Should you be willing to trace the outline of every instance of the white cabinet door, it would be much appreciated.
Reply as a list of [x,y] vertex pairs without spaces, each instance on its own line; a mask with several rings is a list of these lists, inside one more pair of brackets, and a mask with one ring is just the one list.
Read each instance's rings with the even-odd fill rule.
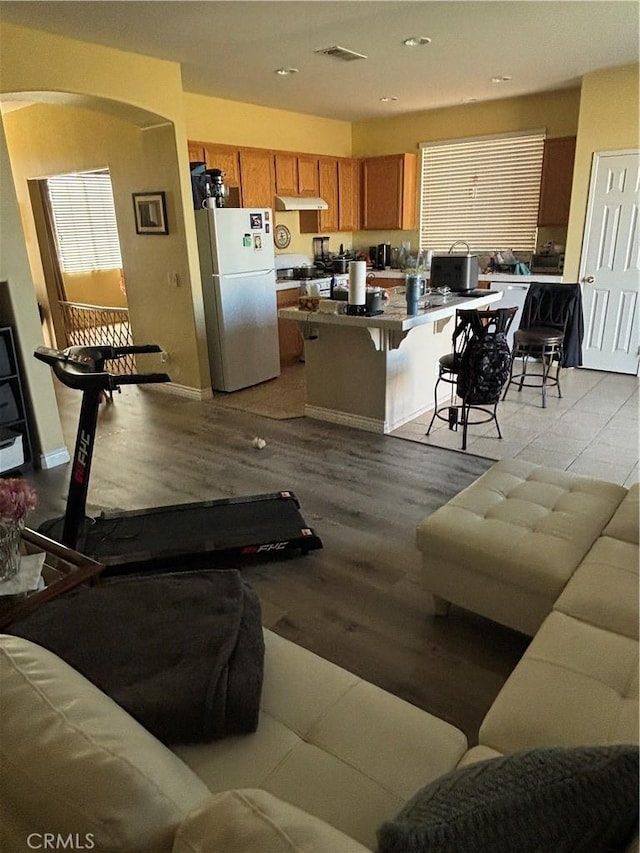
[[639,204],[640,200],[640,151],[595,153],[594,158],[581,262],[581,277],[585,326],[583,349],[583,366],[587,368],[634,374],[638,373],[639,337],[638,297],[640,266]]

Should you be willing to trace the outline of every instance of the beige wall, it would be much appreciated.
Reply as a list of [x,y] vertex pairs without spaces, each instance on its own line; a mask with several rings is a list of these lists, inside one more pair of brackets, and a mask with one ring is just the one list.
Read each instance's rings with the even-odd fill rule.
[[640,94],[639,89],[640,67],[637,63],[616,68],[602,70],[586,75],[583,81],[578,128],[574,176],[567,244],[565,268],[565,280],[578,280],[592,160],[594,152],[610,151],[640,148],[639,114],[640,106]]
[[0,288],[0,321],[14,326],[14,330],[26,378],[26,391],[33,416],[32,420],[34,449],[35,455],[40,454],[43,466],[48,467],[65,461],[66,449],[53,388],[51,369],[33,357],[34,350],[44,342],[18,205],[14,188],[3,125],[0,134],[0,183],[2,187],[0,198],[0,280],[7,282],[7,288]]

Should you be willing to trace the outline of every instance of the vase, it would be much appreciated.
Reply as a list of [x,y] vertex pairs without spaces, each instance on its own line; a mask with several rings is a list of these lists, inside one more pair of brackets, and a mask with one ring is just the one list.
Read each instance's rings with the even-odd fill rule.
[[17,521],[5,519],[0,519],[0,582],[10,580],[15,577],[18,573],[20,565],[20,546],[22,523]]

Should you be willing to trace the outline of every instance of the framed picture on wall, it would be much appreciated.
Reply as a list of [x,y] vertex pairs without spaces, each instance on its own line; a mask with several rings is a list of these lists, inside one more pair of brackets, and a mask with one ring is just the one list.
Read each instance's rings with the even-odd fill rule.
[[143,193],[132,193],[134,207],[136,230],[138,234],[169,234],[166,210],[165,192],[161,191]]

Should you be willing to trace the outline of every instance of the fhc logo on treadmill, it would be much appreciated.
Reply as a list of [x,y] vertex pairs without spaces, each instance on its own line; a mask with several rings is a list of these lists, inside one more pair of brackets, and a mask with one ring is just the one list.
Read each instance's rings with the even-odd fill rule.
[[289,544],[289,541],[270,543],[257,546],[247,546],[242,549],[241,554],[254,554],[262,552],[278,551],[286,549]]
[[86,477],[87,465],[87,461],[90,448],[90,435],[83,430],[80,435],[79,440],[79,444],[75,468],[73,474],[74,480],[79,483],[83,483]]

